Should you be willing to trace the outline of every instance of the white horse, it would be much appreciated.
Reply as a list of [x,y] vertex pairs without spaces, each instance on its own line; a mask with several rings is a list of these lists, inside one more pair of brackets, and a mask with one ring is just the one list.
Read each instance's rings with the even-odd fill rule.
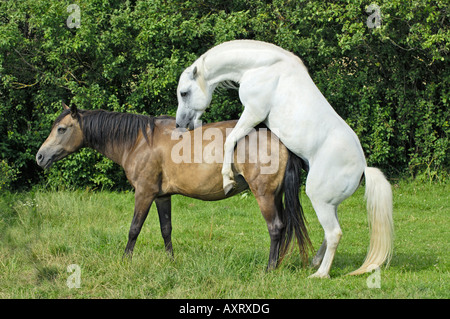
[[364,176],[366,181],[366,193],[369,224],[371,228],[370,247],[363,265],[351,274],[359,274],[372,271],[391,258],[393,243],[392,196],[391,186],[379,169],[368,167],[358,138],[354,132],[334,110],[313,82],[305,66],[297,56],[275,45],[259,41],[245,40],[237,40],[224,43],[214,47],[201,56],[180,75],[177,93],[179,103],[176,118],[177,127],[186,128],[193,128],[211,101],[212,95],[218,84],[225,81],[233,81],[239,83],[239,97],[244,106],[244,110],[236,126],[226,139],[224,150],[224,160],[222,172],[225,192],[229,191],[234,184],[231,166],[233,151],[237,141],[249,133],[253,127],[262,122],[275,131],[287,148],[304,160],[308,167],[308,174],[306,182],[306,193],[312,204],[325,233],[324,240],[312,262],[313,266],[320,267],[311,277],[329,277],[329,272],[342,233],[337,216],[337,208],[340,203],[354,193]]

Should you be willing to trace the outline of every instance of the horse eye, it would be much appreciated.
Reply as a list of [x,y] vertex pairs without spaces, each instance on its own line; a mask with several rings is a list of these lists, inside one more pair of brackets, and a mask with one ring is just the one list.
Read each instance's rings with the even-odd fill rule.
[[188,94],[187,90],[186,92],[182,92],[180,93],[181,97],[186,97]]
[[59,134],[62,134],[66,132],[66,128],[62,127],[59,127],[57,131],[58,131]]

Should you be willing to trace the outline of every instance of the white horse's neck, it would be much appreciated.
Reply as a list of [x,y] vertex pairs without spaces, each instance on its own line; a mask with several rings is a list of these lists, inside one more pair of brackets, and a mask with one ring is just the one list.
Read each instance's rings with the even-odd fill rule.
[[306,70],[301,60],[293,54],[283,49],[268,43],[250,40],[237,40],[226,42],[209,50],[199,58],[196,62],[203,71],[205,81],[210,85],[214,85],[224,81],[231,80],[239,83],[244,73],[248,70],[271,65],[281,61],[295,61],[295,63]]

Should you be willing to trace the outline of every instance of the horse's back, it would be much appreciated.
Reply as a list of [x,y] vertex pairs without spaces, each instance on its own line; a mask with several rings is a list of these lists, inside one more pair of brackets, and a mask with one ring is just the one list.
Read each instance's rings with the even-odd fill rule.
[[[235,127],[237,120],[206,124],[191,131],[181,131],[175,128],[175,119],[168,119],[163,121],[155,121],[158,134],[153,141],[161,150],[162,174],[163,180],[161,185],[164,193],[176,193],[204,200],[218,200],[232,196],[248,188],[263,190],[262,186],[256,186],[266,184],[264,189],[277,188],[282,182],[288,155],[287,150],[275,135],[262,124],[247,136],[238,142],[235,152],[235,161],[233,165],[233,170],[238,182],[234,190],[229,194],[225,195],[223,191],[221,170],[223,161],[223,146],[227,135]],[[187,152],[187,156],[183,158],[183,152]],[[238,177],[240,174],[244,179]],[[260,148],[265,146],[265,150]]]

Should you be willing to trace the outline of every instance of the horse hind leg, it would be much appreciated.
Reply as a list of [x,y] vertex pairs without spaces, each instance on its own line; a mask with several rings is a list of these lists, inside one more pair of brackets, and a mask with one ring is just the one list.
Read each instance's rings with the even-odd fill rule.
[[156,198],[155,201],[157,208],[160,224],[161,235],[162,235],[164,241],[165,249],[170,258],[173,260],[174,256],[172,243],[171,236],[172,231],[171,214],[171,196]]
[[327,246],[327,243],[325,238],[317,253],[313,259],[311,265],[312,267],[317,268],[319,267],[324,257]]
[[271,241],[269,259],[267,269],[269,271],[277,268],[280,262],[280,247],[283,240],[283,231],[284,227],[279,219],[267,223],[268,228]]
[[349,160],[348,154],[337,154],[331,155],[327,153],[328,149],[324,148],[325,151],[317,153],[317,158],[321,159],[311,164],[306,183],[306,193],[312,204],[320,223],[324,230],[324,241],[316,256],[313,260],[313,264],[320,265],[316,273],[310,277],[329,277],[329,272],[342,234],[337,215],[337,208],[339,204],[354,193],[358,186],[365,166],[364,158],[362,157],[360,161],[353,160]]
[[278,205],[277,204],[275,196],[271,195],[270,196],[266,195],[267,196],[256,196],[256,198],[263,216],[266,221],[270,238],[270,248],[269,259],[267,267],[267,270],[272,270],[276,268],[279,263],[280,251],[281,243],[283,242],[284,230],[285,227],[279,215],[279,210],[282,204]]
[[325,239],[317,254],[313,260],[313,264],[320,265],[316,273],[310,276],[310,278],[329,278],[329,273],[341,236],[342,238],[342,232],[337,217],[337,206],[317,201],[311,200],[312,204],[325,233]]

